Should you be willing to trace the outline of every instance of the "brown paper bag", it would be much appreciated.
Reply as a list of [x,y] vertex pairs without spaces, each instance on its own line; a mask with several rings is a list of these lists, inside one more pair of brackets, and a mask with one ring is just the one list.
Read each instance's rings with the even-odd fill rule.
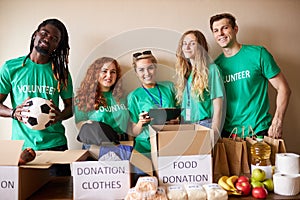
[[286,149],[285,144],[283,139],[278,139],[267,136],[264,136],[264,141],[271,146],[271,155],[270,157],[271,163],[274,167],[275,163],[276,152],[277,153],[286,153]]
[[229,176],[230,174],[227,157],[226,152],[226,151],[223,140],[221,139],[220,138],[216,144],[215,144],[213,152],[213,182],[215,182],[216,183],[221,176]]
[[[224,144],[226,151],[228,163],[229,167],[230,175],[250,175],[250,169],[248,159],[248,154],[246,141],[239,137],[235,137],[233,138],[223,138]],[[231,132],[234,133],[235,129]],[[244,133],[242,136],[243,137]]]
[[247,149],[247,144],[245,140],[241,140],[243,149],[242,151],[241,168],[241,174],[239,175],[245,175],[249,177],[250,177],[251,173],[249,158],[250,156]]

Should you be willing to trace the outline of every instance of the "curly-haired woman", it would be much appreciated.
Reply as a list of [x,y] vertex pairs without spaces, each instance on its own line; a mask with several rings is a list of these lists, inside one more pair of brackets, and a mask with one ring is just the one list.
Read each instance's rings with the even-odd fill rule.
[[119,135],[126,135],[127,128],[129,116],[128,111],[126,105],[126,99],[122,98],[123,93],[122,91],[120,79],[121,77],[121,71],[120,66],[116,60],[112,58],[108,57],[102,57],[97,59],[91,64],[87,70],[86,74],[79,88],[75,97],[75,121],[78,128],[80,129],[82,125],[86,123],[90,123],[94,121],[98,122],[102,122],[106,124],[111,126]]

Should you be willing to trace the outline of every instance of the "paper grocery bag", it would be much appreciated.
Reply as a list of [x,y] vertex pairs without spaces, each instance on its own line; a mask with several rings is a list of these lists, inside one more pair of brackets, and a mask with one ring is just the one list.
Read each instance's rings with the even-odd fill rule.
[[225,146],[223,140],[224,139],[219,139],[217,143],[215,144],[213,152],[213,182],[217,182],[220,177],[226,175],[224,176],[229,176],[230,174],[228,163]]
[[241,140],[243,150],[242,151],[241,168],[241,174],[239,175],[243,175],[250,176],[251,174],[250,164],[249,160],[250,154],[248,153],[247,144],[245,140]]
[[247,142],[242,139],[238,137],[234,139],[230,138],[223,138],[224,144],[226,151],[227,158],[230,172],[230,175],[249,175],[250,173],[250,168],[248,160],[247,144],[245,143]]
[[243,148],[242,147],[242,143],[236,141],[230,138],[223,138],[224,144],[226,151],[227,158],[228,162],[229,170],[231,175],[239,175],[241,171],[241,164],[242,152]]
[[271,146],[271,155],[270,157],[271,163],[274,167],[275,163],[275,159],[276,153],[286,153],[286,149],[284,140],[282,139],[273,138],[268,136],[264,136],[264,140],[267,144]]

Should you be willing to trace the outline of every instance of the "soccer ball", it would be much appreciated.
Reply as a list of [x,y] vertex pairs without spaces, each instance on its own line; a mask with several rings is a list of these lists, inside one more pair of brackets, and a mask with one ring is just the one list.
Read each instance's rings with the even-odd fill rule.
[[24,106],[25,109],[28,109],[28,112],[25,111],[21,113],[22,116],[26,116],[22,118],[22,119],[26,126],[34,130],[42,130],[50,126],[52,120],[49,118],[54,115],[52,114],[54,113],[50,113],[51,107],[50,108],[51,103],[50,101],[39,97],[33,97],[35,98],[28,99],[26,102],[27,106]]

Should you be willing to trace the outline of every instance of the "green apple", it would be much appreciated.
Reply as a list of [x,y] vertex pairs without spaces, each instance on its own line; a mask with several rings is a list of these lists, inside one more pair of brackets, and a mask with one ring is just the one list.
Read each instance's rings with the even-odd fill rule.
[[259,187],[264,187],[264,184],[261,182],[254,180],[250,182],[252,183],[251,184],[252,188]]
[[267,180],[263,181],[263,184],[268,191],[270,191],[270,192],[274,190],[274,185],[272,179],[266,179]]
[[255,168],[252,172],[251,179],[262,182],[263,181],[266,179],[266,174],[264,170],[257,168]]

